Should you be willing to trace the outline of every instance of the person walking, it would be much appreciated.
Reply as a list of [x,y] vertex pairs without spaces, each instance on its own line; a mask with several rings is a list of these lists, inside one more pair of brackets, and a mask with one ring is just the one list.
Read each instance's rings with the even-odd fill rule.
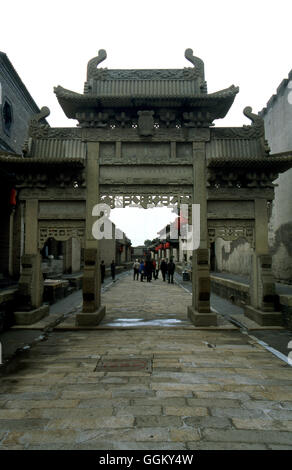
[[174,263],[172,258],[171,258],[169,263],[168,264],[168,283],[172,283],[173,285],[173,277],[175,270],[175,263]]
[[163,281],[165,282],[165,279],[167,271],[167,264],[165,260],[163,258],[160,265],[160,267],[162,274]]
[[157,280],[158,278],[160,266],[160,260],[157,260],[156,264],[155,273],[155,279]]
[[100,265],[101,275],[101,283],[104,283],[105,273],[105,267],[104,260],[102,260]]
[[136,259],[133,265],[134,275],[133,274],[133,279],[134,281],[137,277],[137,280],[139,280],[139,272],[140,264],[138,260],[139,259]]
[[112,260],[112,262],[110,266],[111,270],[111,276],[113,281],[115,282],[115,270],[116,266],[114,260]]
[[140,275],[140,279],[142,283],[143,282],[144,272],[144,261],[142,260],[140,264],[139,271]]
[[156,270],[156,262],[154,258],[152,261],[152,267],[153,277],[155,281],[157,279]]
[[152,276],[152,271],[153,267],[152,263],[150,259],[147,259],[145,265],[146,263],[145,269],[146,267],[146,272],[147,282],[151,282]]

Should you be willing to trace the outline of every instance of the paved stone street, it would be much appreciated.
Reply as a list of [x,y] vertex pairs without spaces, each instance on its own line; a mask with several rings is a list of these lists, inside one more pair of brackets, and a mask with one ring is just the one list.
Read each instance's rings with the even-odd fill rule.
[[74,327],[74,312],[63,320],[45,340],[33,347],[21,361],[19,370],[1,378],[0,413],[0,449],[141,449],[179,449],[292,449],[292,368],[258,344],[256,340],[220,316],[218,327],[196,329],[186,317],[187,305],[191,305],[191,294],[176,284],[163,283],[161,279],[147,283],[133,280],[131,275],[124,275],[115,283],[109,286],[101,296],[108,313],[98,328],[82,330]]

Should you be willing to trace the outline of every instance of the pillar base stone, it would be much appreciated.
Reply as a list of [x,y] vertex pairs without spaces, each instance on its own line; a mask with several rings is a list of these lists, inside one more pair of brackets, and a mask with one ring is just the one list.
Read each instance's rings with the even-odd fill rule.
[[272,311],[274,312],[268,311],[266,312],[255,308],[251,306],[245,306],[244,312],[245,316],[252,320],[261,326],[282,326],[283,324],[283,320],[282,313],[280,312]]
[[102,306],[96,311],[91,313],[85,312],[78,313],[76,316],[76,326],[96,326],[101,322],[105,315],[106,310],[106,306]]
[[30,311],[20,311],[14,312],[14,315],[15,325],[30,325],[35,323],[42,319],[48,315],[49,315],[49,306],[47,305],[43,305],[39,307]]
[[188,306],[188,316],[191,322],[196,326],[200,327],[217,326],[217,316],[214,312],[209,312],[205,313],[196,311],[192,306]]

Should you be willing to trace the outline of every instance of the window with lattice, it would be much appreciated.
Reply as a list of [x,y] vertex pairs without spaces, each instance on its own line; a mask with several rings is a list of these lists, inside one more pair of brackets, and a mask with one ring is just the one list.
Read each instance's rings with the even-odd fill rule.
[[2,112],[3,122],[4,130],[8,133],[10,133],[12,124],[13,117],[12,114],[12,106],[6,100],[3,105]]

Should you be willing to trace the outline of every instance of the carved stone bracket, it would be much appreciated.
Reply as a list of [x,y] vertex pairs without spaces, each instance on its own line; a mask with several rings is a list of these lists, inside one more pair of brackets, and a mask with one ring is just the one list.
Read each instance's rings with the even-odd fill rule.
[[278,177],[278,173],[273,172],[268,169],[265,171],[260,170],[256,171],[248,171],[248,168],[233,168],[231,172],[226,168],[208,168],[207,177],[207,187],[228,188],[234,187],[241,188],[272,188],[276,185],[272,182]]
[[166,127],[168,128],[170,126],[171,122],[175,121],[176,117],[176,114],[170,111],[165,110],[160,113],[160,119],[165,122]]
[[226,241],[232,241],[236,240],[240,238],[244,238],[254,249],[254,224],[252,221],[240,220],[225,220],[219,221],[213,220],[215,221],[208,221],[208,231],[209,243],[214,242],[216,238],[221,238]]
[[79,127],[85,127],[104,128],[108,126],[109,117],[109,113],[98,112],[90,111],[84,111],[76,113],[76,119],[78,119],[79,123]]
[[76,189],[86,187],[85,172],[82,168],[77,170],[73,168],[68,167],[67,169],[63,168],[61,171],[57,172],[50,167],[49,170],[37,173],[32,171],[24,173],[19,172],[15,177],[15,187],[19,189],[26,188],[43,188],[54,187],[69,188],[71,187]]
[[186,112],[183,113],[183,118],[184,120],[183,125],[186,127],[207,127],[215,125],[211,122],[215,119],[215,115],[214,115],[210,112],[209,111],[202,108],[196,111]]
[[68,221],[68,224],[64,221],[53,221],[49,223],[47,222],[40,222],[39,231],[39,249],[42,249],[44,245],[49,238],[53,238],[58,241],[65,241],[71,238],[76,238],[80,241],[82,246],[83,246],[85,234],[85,222],[73,221]]

